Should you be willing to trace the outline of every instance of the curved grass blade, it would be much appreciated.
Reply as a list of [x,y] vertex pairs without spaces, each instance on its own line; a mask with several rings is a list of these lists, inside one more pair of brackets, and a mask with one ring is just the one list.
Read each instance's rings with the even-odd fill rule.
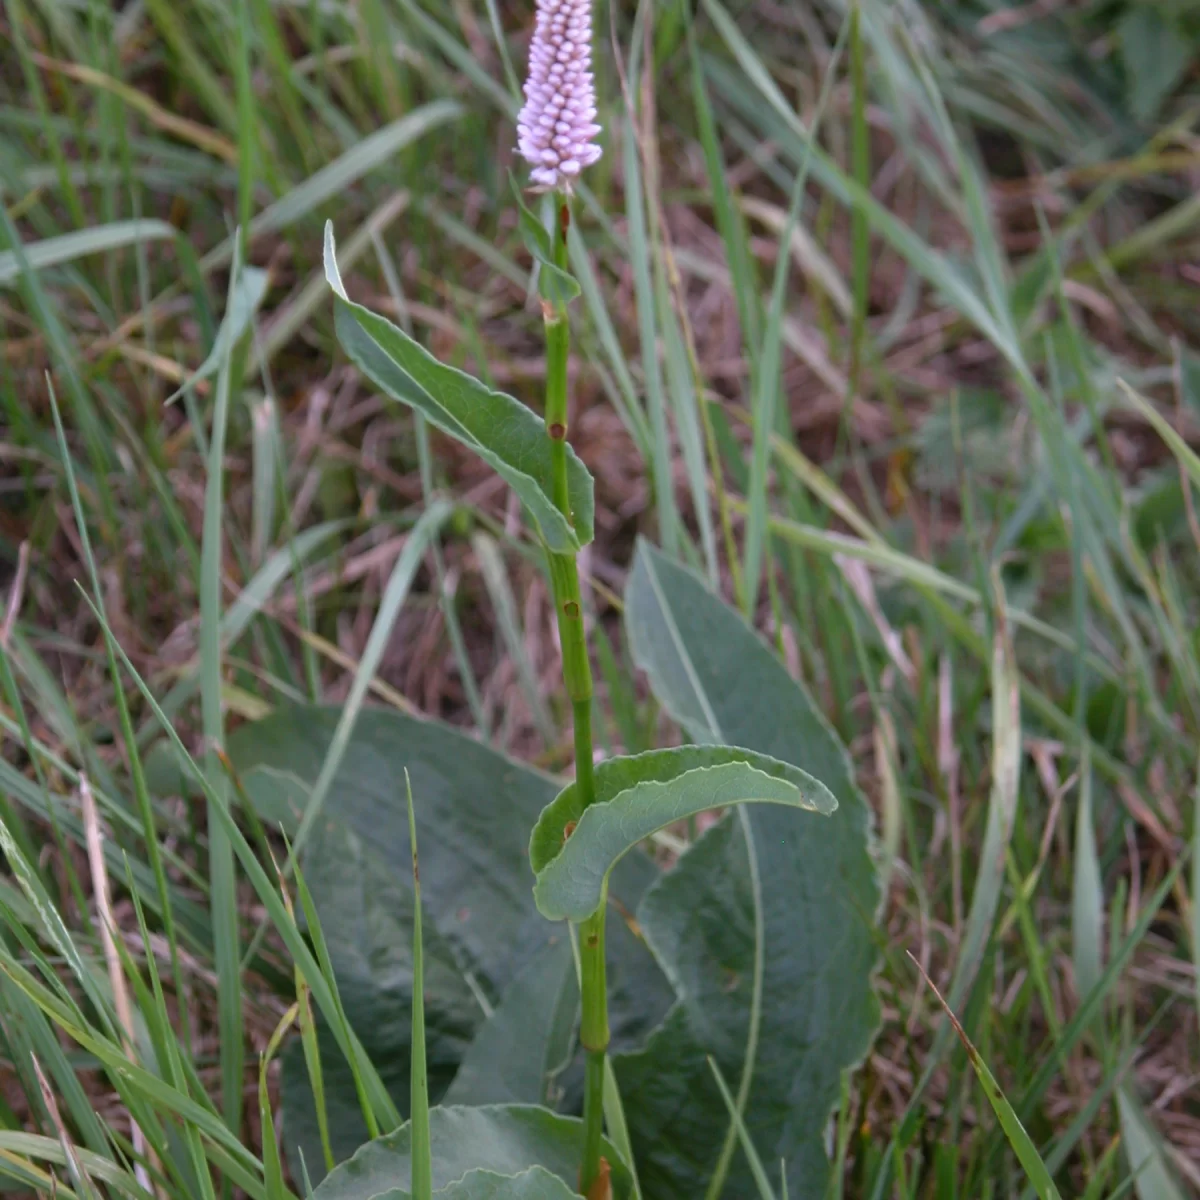
[[776,1200],[761,1161],[743,1121],[741,1113],[736,1105],[718,1065],[715,1059],[710,1056],[708,1060],[719,1090],[729,1112],[739,1140],[749,1163],[754,1180],[759,1192],[760,1200]]
[[429,1107],[425,1035],[423,947],[422,941],[421,904],[416,827],[411,781],[406,768],[405,779],[414,891],[413,964],[410,1107],[413,1151],[410,1174],[410,1186],[414,1200],[430,1200],[432,1193],[432,1156],[430,1138]]
[[1041,1200],[1061,1200],[1060,1195],[1046,1166],[1020,1120],[978,1051],[971,1041],[949,1005],[914,956],[909,951],[909,957],[917,967],[925,981],[941,1005],[965,1049],[986,1096],[997,1116],[1008,1140]]

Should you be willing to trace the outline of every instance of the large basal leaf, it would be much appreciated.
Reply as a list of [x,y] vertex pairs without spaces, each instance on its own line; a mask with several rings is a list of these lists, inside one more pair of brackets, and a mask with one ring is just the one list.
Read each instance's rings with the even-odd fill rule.
[[568,785],[541,815],[530,840],[530,862],[536,875],[535,898],[539,909],[548,919],[584,920],[601,904],[604,882],[615,863],[644,839],[669,825],[706,810],[751,802],[774,803],[829,815],[838,804],[824,785],[793,765],[751,751],[722,746],[686,746],[607,760],[595,768],[596,800],[585,810],[574,783]]
[[435,1194],[441,1200],[577,1200],[578,1194],[561,1179],[542,1167],[534,1167],[515,1176],[504,1176],[490,1171],[476,1171],[468,1173],[463,1179]]
[[[523,976],[563,941],[563,931],[537,914],[529,884],[528,831],[559,788],[554,780],[444,725],[371,708],[362,710],[302,860],[351,1022],[402,1112],[407,1112],[410,1019],[412,897],[403,778],[408,769],[417,806],[427,979],[426,1004],[431,1097],[440,1100],[464,1054],[473,1065],[465,1099],[508,1097],[535,1104],[543,1099],[541,1076],[514,1061],[520,1046],[489,1027],[517,1009]],[[239,728],[228,749],[251,801],[266,823],[294,831],[338,723],[336,708],[281,708],[266,720]],[[614,915],[609,926],[610,1019],[615,1047],[636,1046],[661,1020],[674,996],[630,916],[659,872],[647,855],[635,852],[622,859],[611,880]],[[314,1182],[324,1174],[316,1121],[301,1046],[295,1041],[283,1053],[284,1140],[297,1178],[300,1150]],[[328,1031],[322,1030],[322,1064],[335,1155],[343,1160],[367,1138],[352,1078]],[[543,992],[529,1020],[535,1026],[551,1022],[564,998]],[[577,1099],[573,1072],[564,1079],[566,1108]],[[487,1022],[476,991],[496,1010]],[[546,1042],[546,1062],[553,1058],[557,1043]],[[492,1043],[472,1049],[472,1037]]]
[[553,1107],[558,1091],[557,1077],[572,1059],[579,993],[572,949],[565,932],[560,932],[513,980],[502,999],[467,1050],[444,1101],[448,1104],[540,1103]]
[[[323,822],[305,854],[304,873],[325,935],[346,1015],[400,1111],[407,1112],[409,1099],[414,898],[409,879],[372,850],[357,833],[337,823]],[[430,1097],[439,1099],[450,1085],[477,1030],[485,1023],[485,1012],[462,972],[459,957],[427,915],[423,940],[426,1003],[426,1051]],[[302,1153],[311,1179],[323,1174],[318,1125],[301,1044],[297,1038],[286,1047],[283,1058],[284,1141],[294,1171]],[[347,1158],[369,1137],[352,1076],[328,1026],[317,1020],[331,1141],[337,1161]]]
[[516,398],[490,389],[470,375],[442,363],[387,319],[348,299],[338,270],[331,222],[325,230],[324,262],[327,279],[335,294],[335,324],[340,343],[357,366],[393,398],[421,412],[434,425],[475,452],[512,487],[535,520],[550,550],[561,553],[574,552],[593,540],[593,478],[568,444],[566,449],[571,519],[565,518],[553,501],[551,445],[542,420]]
[[[713,1054],[735,1095],[746,1095],[744,1123],[777,1188],[783,1159],[792,1200],[824,1197],[829,1168],[825,1134],[843,1071],[863,1059],[880,1016],[870,977],[878,958],[871,929],[879,901],[878,880],[870,852],[869,811],[853,780],[848,755],[811,700],[740,616],[711,594],[697,577],[641,544],[626,595],[626,620],[635,661],[646,671],[656,695],[696,742],[736,744],[799,765],[823,781],[838,800],[838,810],[824,822],[779,806],[745,806],[707,832],[649,891],[638,910],[638,923],[678,992],[678,1003],[642,1050],[614,1060],[643,1191],[657,1199],[702,1197],[729,1133],[730,1120],[704,1056]],[[722,1195],[753,1196],[756,1190],[738,1150]],[[752,1073],[748,1088],[742,1078],[747,1059]]]
[[[430,1134],[435,1194],[461,1180],[471,1171],[485,1170],[500,1175],[518,1175],[537,1166],[566,1182],[577,1179],[583,1132],[581,1122],[532,1105],[497,1105],[481,1107],[437,1107],[430,1112]],[[366,1144],[347,1162],[335,1169],[314,1192],[314,1200],[371,1200],[405,1194],[411,1170],[410,1128],[407,1124],[394,1133]],[[602,1149],[612,1168],[615,1200],[628,1197],[631,1179],[612,1146],[605,1141]]]

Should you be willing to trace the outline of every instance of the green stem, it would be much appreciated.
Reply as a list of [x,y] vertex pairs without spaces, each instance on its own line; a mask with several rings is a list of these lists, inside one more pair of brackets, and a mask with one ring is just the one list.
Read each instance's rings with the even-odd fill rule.
[[[582,1019],[581,1040],[587,1053],[584,1113],[584,1142],[579,1189],[586,1197],[599,1172],[603,1110],[603,1080],[608,1037],[604,925],[606,898],[594,915],[580,925]],[[593,688],[576,555],[551,553],[548,559],[561,645],[564,683],[572,705],[577,793],[584,808],[595,801],[591,715]],[[571,521],[567,467],[569,324],[566,306],[544,306],[547,353],[545,424],[551,443],[554,500],[560,511]],[[555,195],[555,264],[566,271],[570,205],[565,195]]]

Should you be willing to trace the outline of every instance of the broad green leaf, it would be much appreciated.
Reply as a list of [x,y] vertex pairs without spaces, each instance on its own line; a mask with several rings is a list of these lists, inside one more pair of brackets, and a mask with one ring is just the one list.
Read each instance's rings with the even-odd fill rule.
[[724,1196],[751,1196],[756,1189],[746,1164],[733,1152],[736,1133],[707,1062],[710,1054],[731,1086],[746,1128],[777,1189],[783,1161],[793,1198],[823,1198],[828,1170],[824,1127],[839,1096],[842,1072],[862,1060],[878,1023],[880,1010],[870,982],[877,958],[873,927],[880,892],[870,852],[869,811],[854,782],[847,753],[813,702],[739,615],[710,593],[698,577],[641,543],[626,594],[626,622],[635,661],[647,672],[654,693],[695,743],[740,745],[802,767],[825,782],[839,806],[826,822],[777,804],[739,807],[701,837],[649,891],[636,912],[638,923],[677,991],[677,1005],[640,1051],[613,1059],[644,1195],[703,1197],[719,1162],[730,1164]]
[[[563,933],[537,913],[529,884],[528,831],[559,788],[550,777],[501,755],[455,729],[390,711],[363,708],[301,860],[330,950],[347,1016],[401,1111],[407,1111],[410,1027],[412,895],[403,776],[407,768],[417,798],[426,985],[426,1032],[431,1101],[441,1099],[475,1036],[483,1037],[486,1004],[500,1018],[520,977]],[[285,706],[263,721],[241,727],[230,737],[228,749],[252,802],[267,825],[293,833],[338,724],[338,709]],[[615,913],[609,924],[610,1023],[615,1047],[637,1046],[661,1020],[672,1000],[670,987],[638,933]],[[299,1039],[283,1051],[284,1137],[296,1178],[301,1147],[312,1180],[321,1178],[321,1141]],[[325,1090],[335,1157],[342,1161],[367,1138],[352,1078],[328,1028],[320,1027]],[[658,872],[647,854],[626,855],[612,875],[611,893],[622,914],[632,913]],[[480,1051],[473,1056],[474,1086],[495,1097],[525,1086],[532,1076]],[[539,1086],[518,1098],[531,1104],[542,1099]]]
[[537,876],[534,895],[540,911],[549,919],[583,920],[595,911],[602,900],[604,881],[615,863],[642,840],[671,824],[710,809],[750,802],[781,804],[829,815],[838,805],[825,786],[794,766],[759,754],[730,747],[688,746],[609,760],[596,767],[596,801],[584,811],[574,783],[565,788],[540,817],[530,842],[530,862]]
[[[463,1179],[469,1172],[485,1170],[502,1175],[516,1175],[537,1166],[564,1180],[576,1179],[583,1124],[534,1105],[495,1105],[482,1107],[437,1107],[429,1113],[433,1158],[433,1185],[436,1193]],[[394,1133],[364,1145],[349,1161],[336,1168],[314,1192],[314,1200],[379,1200],[383,1197],[402,1197],[406,1194],[397,1184],[408,1179],[411,1159],[410,1126],[406,1124]],[[629,1191],[629,1175],[612,1146],[605,1142],[604,1152],[613,1170],[614,1198],[623,1200]]]
[[573,1032],[578,1013],[578,983],[570,943],[564,931],[550,941],[515,978],[467,1051],[444,1101],[449,1104],[541,1103],[555,1108],[552,1093],[560,1087],[556,1077],[573,1053]]
[[[401,875],[405,860],[387,859],[373,853],[370,844],[344,828],[321,821],[305,855],[304,872],[325,937],[346,1016],[399,1110],[409,1114],[414,960],[411,951],[416,906],[410,880]],[[428,919],[422,933],[426,1004],[425,1022],[426,1074],[432,1101],[443,1096],[485,1015],[450,946]],[[324,1175],[321,1136],[301,1039],[294,1038],[282,1054],[283,1138],[294,1177],[299,1178],[300,1153],[314,1182]],[[330,1027],[318,1018],[317,1035],[331,1147],[337,1162],[347,1158],[369,1137],[350,1068],[335,1043]]]
[[[459,1180],[434,1193],[435,1200],[577,1200],[578,1194],[560,1178],[541,1166],[535,1166],[516,1175],[506,1175],[486,1170],[471,1170]],[[411,1193],[401,1188],[394,1188],[374,1196],[371,1200],[411,1200]]]
[[532,515],[552,552],[574,553],[593,539],[593,478],[568,445],[568,486],[572,515],[569,522],[553,502],[551,444],[541,419],[517,399],[489,388],[466,373],[443,364],[390,321],[349,300],[339,274],[331,222],[326,227],[324,257],[326,277],[335,294],[335,322],[339,340],[353,361],[387,394],[423,414],[433,425],[471,449],[509,484]]
[[436,1194],[444,1200],[577,1200],[577,1193],[560,1178],[541,1166],[535,1166],[514,1176],[505,1176],[489,1171],[472,1171],[461,1180]]

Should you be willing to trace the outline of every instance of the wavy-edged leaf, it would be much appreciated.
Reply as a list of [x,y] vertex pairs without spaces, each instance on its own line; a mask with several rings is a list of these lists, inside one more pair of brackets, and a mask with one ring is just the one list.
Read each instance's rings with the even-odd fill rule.
[[[366,707],[361,711],[302,861],[324,931],[347,1016],[402,1114],[407,1111],[412,970],[409,948],[413,901],[403,777],[407,768],[419,803],[416,820],[420,844],[428,1065],[431,1101],[441,1100],[475,1039],[485,1039],[485,1005],[496,1005],[492,1020],[501,1017],[526,973],[564,934],[537,913],[529,883],[528,831],[559,789],[553,778],[502,755],[456,729],[391,711]],[[239,727],[227,746],[248,796],[266,824],[294,832],[338,725],[337,709],[283,705],[263,721]],[[610,1018],[614,1047],[635,1047],[661,1021],[672,1000],[671,989],[633,923],[616,917],[633,912],[658,872],[648,855],[627,854],[613,873],[610,889],[616,911],[608,927]],[[314,1183],[323,1176],[321,1141],[302,1049],[297,1039],[283,1051],[283,1136],[294,1176],[300,1179],[298,1150]],[[337,1161],[347,1159],[367,1137],[352,1078],[329,1029],[318,1022],[330,1133]],[[479,1050],[474,1056],[472,1096],[541,1101],[541,1080]],[[564,1107],[577,1099],[576,1068],[565,1081]]]
[[[471,1172],[485,1170],[500,1175],[518,1175],[536,1166],[565,1181],[577,1178],[583,1124],[577,1119],[560,1116],[535,1105],[495,1105],[480,1107],[437,1107],[430,1112],[434,1189],[437,1194],[463,1180]],[[395,1132],[366,1144],[348,1161],[334,1170],[314,1192],[314,1200],[400,1200],[406,1193],[396,1182],[408,1180],[411,1163],[410,1125],[406,1124]],[[602,1149],[612,1168],[615,1200],[624,1200],[629,1191],[629,1174],[611,1145],[605,1141]]]
[[729,1083],[747,1132],[761,1155],[774,1189],[784,1162],[793,1200],[824,1198],[829,1167],[824,1134],[845,1070],[862,1061],[880,1016],[870,977],[878,960],[873,928],[880,890],[870,853],[869,810],[854,781],[847,753],[811,699],[741,617],[712,594],[697,576],[642,543],[626,594],[626,621],[635,662],[647,672],[654,693],[695,742],[737,744],[808,769],[828,786],[840,806],[825,822],[777,804],[740,807],[703,835],[647,893],[636,913],[638,924],[677,991],[678,1003],[640,1051],[613,1059],[645,1196],[704,1196],[717,1165],[728,1162],[725,1196],[753,1196],[756,1186],[734,1145],[736,1134],[706,1058],[711,1054]]
[[662,828],[703,811],[751,802],[779,804],[829,815],[838,803],[824,785],[793,765],[754,752],[731,747],[687,746],[608,760],[596,767],[596,801],[584,811],[574,784],[568,785],[542,814],[530,840],[530,861],[536,875],[535,901],[546,918],[584,920],[601,904],[605,879],[616,862],[641,841]]
[[570,522],[553,503],[551,444],[541,418],[515,398],[493,390],[463,371],[444,365],[393,323],[348,299],[338,270],[332,223],[325,225],[324,260],[326,277],[335,295],[335,322],[339,341],[354,362],[388,395],[422,413],[433,425],[471,449],[508,483],[534,518],[550,550],[560,553],[576,552],[593,539],[593,478],[568,445],[567,450],[568,489],[572,514]]

